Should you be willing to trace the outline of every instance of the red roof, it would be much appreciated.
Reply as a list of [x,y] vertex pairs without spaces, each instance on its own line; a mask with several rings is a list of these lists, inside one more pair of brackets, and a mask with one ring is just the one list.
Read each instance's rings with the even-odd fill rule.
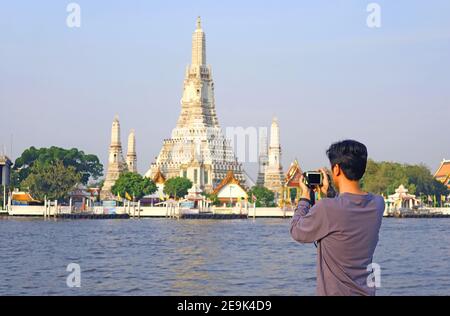
[[436,172],[434,177],[438,179],[439,178],[445,178],[449,176],[450,174],[450,160],[444,160],[441,164],[439,168]]

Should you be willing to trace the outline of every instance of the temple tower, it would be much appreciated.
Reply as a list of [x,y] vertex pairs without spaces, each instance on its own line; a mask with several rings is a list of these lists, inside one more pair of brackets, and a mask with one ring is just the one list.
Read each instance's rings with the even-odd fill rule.
[[104,200],[111,199],[113,196],[111,192],[112,187],[123,172],[127,170],[126,164],[123,157],[122,151],[122,147],[120,139],[120,125],[118,116],[116,116],[112,124],[111,135],[111,141],[109,149],[108,168],[106,177],[101,192],[101,199]]
[[137,173],[137,161],[136,146],[135,131],[131,129],[128,139],[127,157],[126,160],[127,167],[129,172]]
[[280,138],[279,125],[277,119],[273,118],[271,129],[268,164],[265,171],[264,186],[269,189],[276,193],[280,193],[283,185],[284,180],[284,176],[282,167],[281,162],[281,153]]
[[207,65],[206,56],[206,41],[200,18],[198,18],[196,28],[192,37],[192,54],[191,64],[186,68],[181,103],[181,111],[176,126],[172,132],[171,138],[164,140],[162,148],[155,162],[151,164],[145,176],[152,178],[159,172],[167,179],[180,176],[189,178],[197,188],[210,193],[227,175],[228,171],[232,170],[236,178],[245,186],[245,176],[242,166],[238,161],[229,142],[224,136],[219,125],[216,113],[214,94],[214,85],[211,66]]

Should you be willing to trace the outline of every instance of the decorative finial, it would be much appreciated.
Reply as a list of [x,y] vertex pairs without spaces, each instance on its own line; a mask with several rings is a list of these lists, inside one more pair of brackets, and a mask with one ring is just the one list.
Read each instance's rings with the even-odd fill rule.
[[117,113],[114,117],[114,121],[118,122],[119,120],[119,116]]
[[197,21],[197,29],[201,29],[201,18],[202,17],[198,16]]

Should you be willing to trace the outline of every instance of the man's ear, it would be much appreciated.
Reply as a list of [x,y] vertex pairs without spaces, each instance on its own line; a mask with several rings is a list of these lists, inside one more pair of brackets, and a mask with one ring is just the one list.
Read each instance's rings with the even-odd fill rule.
[[332,169],[333,174],[336,178],[337,177],[341,175],[341,170],[339,166],[339,165],[336,164]]

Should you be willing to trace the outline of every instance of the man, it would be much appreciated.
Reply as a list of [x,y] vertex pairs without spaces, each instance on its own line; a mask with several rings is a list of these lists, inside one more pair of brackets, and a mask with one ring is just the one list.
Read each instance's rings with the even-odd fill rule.
[[[346,140],[332,145],[327,152],[331,165],[331,175],[336,188],[340,194],[334,198],[326,198],[319,201],[312,207],[310,188],[305,184],[302,177],[300,183],[302,194],[299,203],[291,222],[290,232],[293,239],[301,243],[308,243],[317,242],[317,295],[375,295],[375,288],[368,285],[367,280],[372,271],[368,271],[378,240],[379,231],[385,206],[383,197],[364,192],[361,188],[359,182],[365,173],[368,155],[366,146],[353,140]],[[326,195],[330,185],[326,169],[322,169],[323,179],[323,185],[319,188],[322,193]]]

